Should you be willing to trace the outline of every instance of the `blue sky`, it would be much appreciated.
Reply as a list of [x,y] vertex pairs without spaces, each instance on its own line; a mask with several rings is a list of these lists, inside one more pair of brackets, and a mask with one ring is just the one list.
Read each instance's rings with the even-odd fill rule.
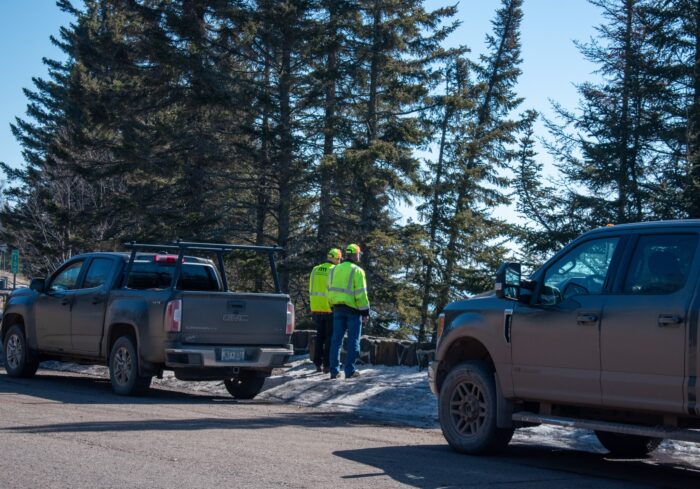
[[[578,100],[573,83],[591,79],[595,68],[584,60],[573,44],[573,40],[587,40],[594,34],[594,26],[601,22],[599,11],[585,0],[525,0],[522,33],[523,74],[517,90],[525,99],[522,109],[533,108],[547,115],[551,112],[549,99],[553,99],[570,108],[574,108]],[[24,116],[26,101],[21,88],[32,87],[31,77],[47,75],[41,57],[60,58],[61,52],[49,41],[49,36],[58,35],[60,26],[68,24],[71,19],[57,8],[53,0],[0,0],[0,66],[4,67],[0,80],[0,160],[15,166],[22,164],[21,149],[11,134],[10,124],[16,116]],[[459,18],[463,23],[448,41],[451,45],[465,44],[470,47],[474,57],[484,50],[484,36],[491,28],[490,22],[500,2],[496,0],[462,0],[459,4]],[[427,0],[427,7],[434,8],[450,3],[441,0]],[[538,135],[544,135],[540,126]],[[551,167],[547,157],[542,158]]]

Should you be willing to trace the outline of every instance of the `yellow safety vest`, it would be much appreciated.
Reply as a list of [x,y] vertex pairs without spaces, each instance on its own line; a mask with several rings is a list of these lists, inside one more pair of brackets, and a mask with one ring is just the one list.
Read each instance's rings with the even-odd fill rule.
[[313,268],[310,275],[309,284],[310,306],[312,313],[330,313],[331,311],[327,296],[327,280],[329,273],[335,266],[333,263],[323,263]]
[[332,307],[341,304],[361,311],[365,311],[369,310],[369,302],[367,292],[366,276],[363,269],[350,261],[344,261],[331,270],[328,279],[328,299]]

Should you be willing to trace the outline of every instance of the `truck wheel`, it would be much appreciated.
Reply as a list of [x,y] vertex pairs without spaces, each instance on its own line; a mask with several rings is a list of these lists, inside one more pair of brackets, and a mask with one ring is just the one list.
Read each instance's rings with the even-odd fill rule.
[[493,370],[482,362],[466,362],[458,365],[451,370],[444,382],[439,397],[439,418],[443,434],[451,447],[458,452],[474,455],[493,454],[505,448],[511,440],[514,430],[498,428],[496,424],[496,388]]
[[262,389],[266,377],[258,374],[256,371],[241,371],[237,377],[224,380],[224,384],[229,393],[236,399],[253,399]]
[[38,368],[39,364],[37,356],[28,348],[25,335],[22,327],[18,325],[14,325],[9,328],[4,339],[2,360],[8,375],[12,377],[19,377],[28,378],[34,376]]
[[600,442],[613,456],[625,458],[642,458],[647,456],[657,448],[663,440],[659,438],[654,438],[636,435],[631,435],[601,431],[595,431],[596,436]]
[[138,356],[133,338],[129,336],[122,336],[115,341],[110,352],[109,363],[110,380],[114,392],[119,395],[128,396],[139,395],[144,393],[149,387],[152,379],[151,375],[143,377],[138,375]]

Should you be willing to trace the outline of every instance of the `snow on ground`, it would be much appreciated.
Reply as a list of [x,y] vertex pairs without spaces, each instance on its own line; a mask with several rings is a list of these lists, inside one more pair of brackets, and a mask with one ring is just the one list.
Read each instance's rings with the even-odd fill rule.
[[[322,410],[347,412],[382,421],[430,429],[439,430],[436,399],[429,389],[426,371],[412,367],[362,366],[359,378],[329,380],[329,374],[315,373],[315,366],[305,357],[296,357],[289,368],[277,370],[266,381],[262,391],[256,399],[293,404]],[[516,430],[513,442],[606,453],[592,432],[547,426]],[[164,372],[164,379],[154,379],[155,385],[225,396],[229,395],[221,381],[191,382],[177,380],[171,372]],[[700,445],[685,442],[665,441],[660,448],[660,452],[700,467]],[[52,361],[41,363],[42,368],[54,370],[76,372],[108,379],[108,369],[103,366],[86,366]]]

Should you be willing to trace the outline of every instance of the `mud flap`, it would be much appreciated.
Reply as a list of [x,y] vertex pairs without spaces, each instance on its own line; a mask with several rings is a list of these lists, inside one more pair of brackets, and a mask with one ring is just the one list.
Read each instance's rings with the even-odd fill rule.
[[508,400],[503,396],[498,374],[494,372],[496,392],[496,422],[497,428],[513,428],[513,422],[512,417],[514,409],[512,401]]

